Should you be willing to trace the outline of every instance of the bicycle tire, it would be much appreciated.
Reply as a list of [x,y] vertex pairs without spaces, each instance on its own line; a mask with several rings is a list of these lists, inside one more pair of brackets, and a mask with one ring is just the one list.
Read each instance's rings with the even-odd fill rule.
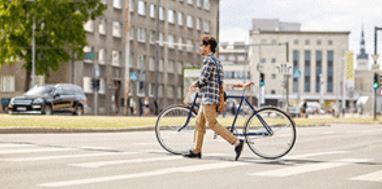
[[[177,155],[187,152],[192,147],[194,134],[194,127],[189,125],[195,124],[193,118],[194,120],[196,116],[196,112],[189,107],[185,105],[181,104],[175,104],[177,105],[172,105],[168,107],[161,111],[157,118],[155,126],[155,131],[156,137],[158,141],[162,148],[171,153]],[[187,116],[190,111],[192,111],[192,119],[190,119],[188,124],[184,130],[178,131],[176,130],[183,126],[187,119]],[[174,111],[179,111],[179,116],[174,118],[170,117],[178,114]]]
[[[291,117],[286,113],[278,108],[272,107],[266,107],[260,109],[257,113],[250,116],[245,125],[244,134],[246,143],[253,153],[265,159],[277,159],[282,157],[289,153],[293,147],[296,141],[296,132],[295,123]],[[257,116],[261,116],[274,132],[273,135],[269,135],[264,126],[260,122]],[[280,149],[282,150],[277,149],[275,153],[271,153],[271,150],[274,150],[276,145],[284,146],[286,148]],[[285,117],[285,123],[281,121],[280,117],[275,117],[276,115]],[[258,121],[254,125],[253,123],[254,119]],[[288,128],[280,132],[283,127]],[[258,136],[258,138],[255,137]]]

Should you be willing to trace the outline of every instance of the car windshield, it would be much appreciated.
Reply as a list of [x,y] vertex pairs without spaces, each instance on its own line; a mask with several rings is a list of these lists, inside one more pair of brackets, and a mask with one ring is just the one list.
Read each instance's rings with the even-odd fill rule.
[[52,92],[52,91],[54,87],[50,86],[40,86],[38,87],[34,87],[25,93],[25,95],[32,96],[43,96],[47,95]]

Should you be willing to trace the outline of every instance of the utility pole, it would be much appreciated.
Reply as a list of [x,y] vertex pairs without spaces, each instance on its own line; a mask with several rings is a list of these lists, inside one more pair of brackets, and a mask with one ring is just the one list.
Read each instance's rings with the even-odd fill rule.
[[36,46],[35,35],[36,25],[35,20],[35,16],[33,16],[32,33],[32,62],[31,79],[31,88],[35,86],[36,82],[35,81],[36,75],[35,71],[36,51]]

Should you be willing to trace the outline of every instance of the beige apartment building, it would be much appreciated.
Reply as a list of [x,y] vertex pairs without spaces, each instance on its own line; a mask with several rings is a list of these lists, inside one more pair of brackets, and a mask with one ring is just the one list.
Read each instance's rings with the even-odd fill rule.
[[[251,69],[252,80],[259,84],[260,73],[264,73],[265,84],[264,88],[256,88],[256,91],[264,91],[256,97],[264,104],[280,106],[285,106],[288,98],[291,106],[299,106],[302,101],[307,101],[320,103],[325,108],[337,107],[343,97],[347,103],[352,102],[352,98],[345,94],[345,85],[342,84],[344,80],[344,56],[349,47],[349,31],[301,31],[299,23],[293,23],[281,22],[276,19],[253,19],[253,28],[250,32],[249,56]],[[261,24],[265,24],[264,28]]]

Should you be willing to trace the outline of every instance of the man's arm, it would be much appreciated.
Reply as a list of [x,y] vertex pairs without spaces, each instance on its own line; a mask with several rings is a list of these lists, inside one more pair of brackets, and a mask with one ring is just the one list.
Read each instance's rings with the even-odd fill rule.
[[213,69],[215,65],[213,62],[209,61],[202,67],[202,71],[200,76],[198,80],[191,86],[200,88],[206,85],[208,81],[208,80],[211,76]]

